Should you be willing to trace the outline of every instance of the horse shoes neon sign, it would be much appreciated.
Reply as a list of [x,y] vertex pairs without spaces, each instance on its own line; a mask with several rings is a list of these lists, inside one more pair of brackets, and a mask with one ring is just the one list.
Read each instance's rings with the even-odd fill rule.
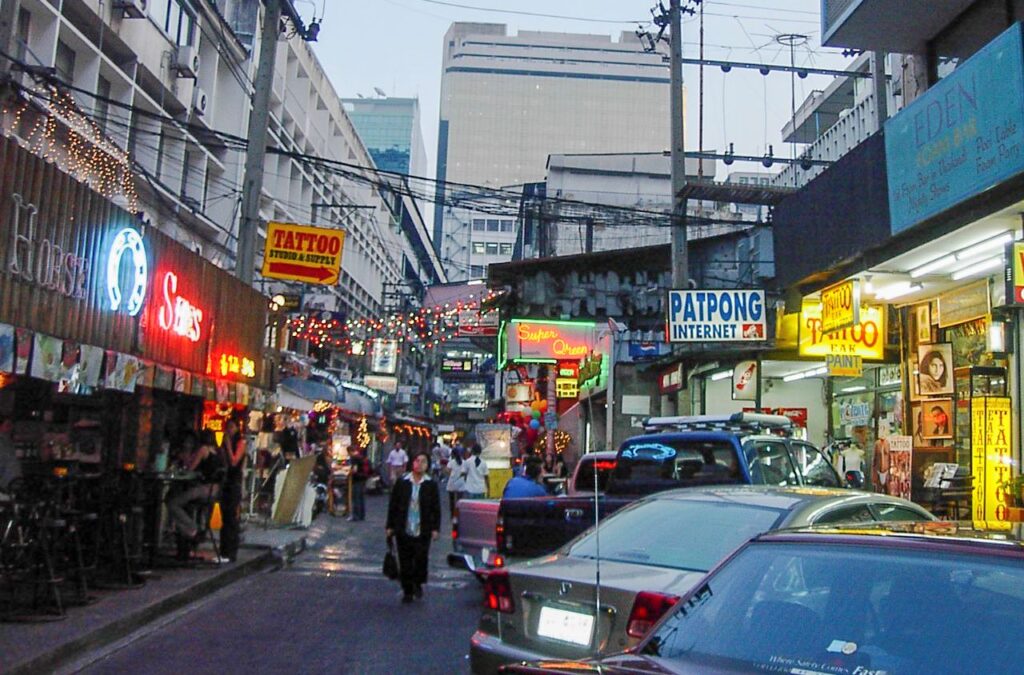
[[[117,312],[122,306],[122,299],[124,310],[131,316],[136,316],[142,308],[148,284],[148,262],[144,243],[141,235],[134,229],[126,228],[118,232],[111,247],[107,261],[106,287],[111,309]],[[131,287],[126,299],[122,295],[120,272],[122,257],[126,254],[130,254],[133,272]]]

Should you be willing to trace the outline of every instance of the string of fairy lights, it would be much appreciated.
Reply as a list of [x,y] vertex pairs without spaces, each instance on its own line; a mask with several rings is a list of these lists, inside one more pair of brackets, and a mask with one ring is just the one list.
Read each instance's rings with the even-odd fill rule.
[[[127,153],[111,141],[93,119],[81,112],[74,97],[49,84],[44,93],[20,100],[16,106],[2,108],[2,132],[6,138],[16,137],[22,145],[37,155],[55,164],[108,199],[123,198],[129,211],[134,212],[139,207],[131,161]],[[32,90],[23,90],[35,94]]]
[[338,319],[336,313],[308,313],[295,315],[288,319],[286,326],[294,339],[306,340],[318,348],[331,348],[352,354],[358,349],[355,343],[371,338],[387,338],[417,342],[427,349],[435,348],[456,336],[459,326],[459,313],[469,311],[479,311],[484,304],[500,295],[500,291],[489,290],[479,294],[471,294],[455,301],[409,311],[392,313],[383,318]]

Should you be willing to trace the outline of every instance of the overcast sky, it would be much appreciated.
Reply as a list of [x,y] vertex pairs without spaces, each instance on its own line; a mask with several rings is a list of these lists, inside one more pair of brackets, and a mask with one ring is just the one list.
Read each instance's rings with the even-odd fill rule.
[[[377,87],[389,96],[418,97],[431,177],[435,167],[443,34],[454,21],[505,23],[512,34],[520,30],[533,30],[614,35],[635,29],[639,20],[649,24],[654,0],[296,0],[296,6],[308,21],[314,12],[324,16],[318,43],[313,46],[340,97],[374,96]],[[831,78],[813,76],[793,82],[786,72],[761,76],[756,70],[733,69],[728,75],[715,66],[704,68],[703,149],[725,150],[731,141],[737,154],[763,155],[770,144],[777,156],[790,156],[790,147],[781,143],[780,130],[790,117],[793,94],[797,108],[812,90],[826,87]],[[791,51],[777,42],[776,35],[789,34],[807,35],[807,44],[794,49],[795,63],[800,66],[843,69],[851,60],[837,50],[821,48],[820,0],[704,0],[704,30],[705,58],[748,62],[789,64]],[[700,68],[686,65],[687,109],[686,148],[691,151],[699,146]],[[684,24],[684,58],[699,56],[699,20],[688,16]],[[757,170],[760,166],[735,164],[735,170]],[[568,18],[526,15],[530,13],[557,15]]]

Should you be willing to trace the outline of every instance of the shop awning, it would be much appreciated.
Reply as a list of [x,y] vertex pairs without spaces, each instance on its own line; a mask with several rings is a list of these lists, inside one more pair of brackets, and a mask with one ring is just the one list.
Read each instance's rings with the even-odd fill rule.
[[289,377],[282,381],[278,386],[277,392],[279,405],[298,410],[311,410],[315,401],[327,401],[334,404],[338,398],[335,388],[319,382],[298,377]]

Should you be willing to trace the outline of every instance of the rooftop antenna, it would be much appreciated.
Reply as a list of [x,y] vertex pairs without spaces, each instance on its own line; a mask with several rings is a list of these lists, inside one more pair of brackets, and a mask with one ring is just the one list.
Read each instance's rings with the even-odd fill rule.
[[375,86],[373,88],[375,92],[379,97],[386,98],[387,96],[386,92],[384,91],[380,88]]

